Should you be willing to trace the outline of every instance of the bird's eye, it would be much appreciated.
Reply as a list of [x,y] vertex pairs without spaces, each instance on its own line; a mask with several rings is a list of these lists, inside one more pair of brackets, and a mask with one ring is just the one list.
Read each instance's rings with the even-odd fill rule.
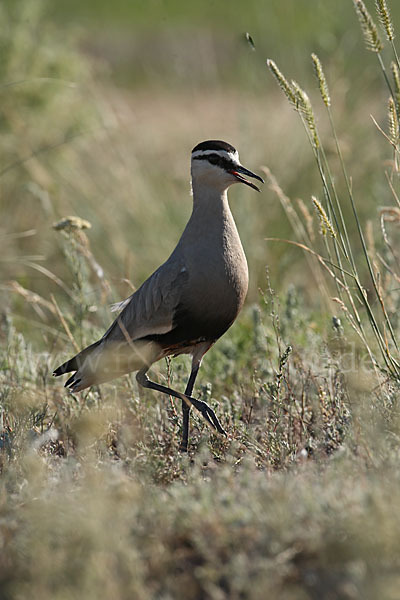
[[210,155],[208,158],[209,162],[214,165],[218,164],[219,160],[219,157],[215,155]]

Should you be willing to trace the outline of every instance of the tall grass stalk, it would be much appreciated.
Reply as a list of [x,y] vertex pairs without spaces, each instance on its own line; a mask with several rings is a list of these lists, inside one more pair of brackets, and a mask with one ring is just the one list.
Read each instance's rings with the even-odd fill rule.
[[[309,227],[304,227],[303,223],[296,211],[289,197],[283,191],[279,185],[275,177],[267,167],[261,167],[271,190],[275,193],[278,198],[290,224],[298,239],[306,247],[311,246],[315,238],[312,228],[312,221],[310,213],[305,205],[303,211],[307,212],[307,217]],[[326,282],[310,253],[306,253],[306,260],[317,284],[320,293],[326,302],[330,303],[330,296]]]
[[[339,200],[323,147],[319,137],[311,104],[309,101],[303,109],[299,109],[299,105],[292,99],[297,97],[301,99],[302,95],[299,91],[301,88],[296,84],[296,90],[292,90],[289,83],[276,65],[273,60],[268,60],[267,64],[287,97],[299,114],[309,140],[323,185],[324,196],[327,203],[327,209],[330,216],[334,221],[340,238],[333,240],[333,245],[336,257],[338,268],[338,275],[341,279],[344,288],[351,297],[348,285],[345,278],[345,272],[341,258],[341,252],[347,260],[350,260],[354,271],[355,265]],[[330,105],[330,99],[326,80],[324,76],[324,80],[320,82],[320,88],[323,95],[324,102]],[[333,264],[330,247],[325,237],[324,240],[325,246],[328,256],[328,261]],[[339,281],[336,277],[334,278],[339,297],[342,298],[342,290]],[[340,219],[340,224],[333,204],[330,189],[331,187]],[[360,327],[362,327],[354,302],[351,301],[356,318],[359,323]],[[308,120],[304,119],[304,114],[307,110],[309,114]],[[319,63],[318,67],[321,78],[322,67]],[[347,245],[343,238],[342,229],[345,233]],[[310,131],[309,125],[310,121],[312,124],[312,131]],[[308,97],[304,92],[302,97]],[[316,137],[317,143],[314,142]]]
[[[268,59],[267,64],[287,98],[291,103],[301,119],[315,158],[323,184],[324,196],[327,203],[327,209],[330,216],[334,221],[339,232],[341,231],[339,227],[335,210],[333,205],[329,188],[321,162],[321,152],[323,156],[323,150],[320,139],[312,106],[307,94],[295,81],[289,83],[277,66],[274,61]],[[341,268],[340,250],[346,256],[346,248],[342,241],[340,233],[339,240],[335,240],[333,245],[337,261]],[[325,245],[329,260],[332,261],[331,251],[328,243],[325,239]],[[337,291],[340,297],[341,291],[338,286]]]
[[[336,149],[365,261],[376,297],[383,316],[383,322],[380,326],[369,301],[367,294],[362,284],[358,267],[356,263],[341,205],[326,155],[318,131],[312,107],[308,96],[296,82],[289,83],[273,61],[269,60],[267,64],[287,97],[300,115],[307,133],[322,182],[328,213],[326,214],[323,206],[313,201],[319,213],[323,227],[331,232],[331,239],[337,262],[336,267],[340,275],[353,315],[356,320],[359,330],[373,363],[377,364],[367,338],[348,279],[356,286],[358,298],[365,310],[386,367],[393,377],[400,378],[400,366],[398,360],[393,356],[387,337],[387,331],[393,347],[398,354],[399,348],[393,327],[386,308],[380,285],[376,277],[370,258],[355,202],[352,187],[348,176],[335,127],[331,107],[331,99],[327,81],[320,61],[317,55],[313,54],[312,58],[321,96],[327,112]],[[392,106],[396,106],[391,87],[380,54],[383,47],[377,29],[362,0],[355,0],[355,4],[368,48],[374,51],[378,56],[391,92]],[[389,16],[385,20],[387,33],[392,42],[394,37],[393,27],[389,27]],[[396,123],[396,111],[392,109],[392,137],[395,137]],[[324,239],[329,262],[333,264],[327,239],[325,234]],[[326,223],[331,224],[332,218],[338,235],[333,235]],[[335,282],[339,291],[339,300],[343,297],[336,277]],[[345,270],[342,260],[341,254],[348,265]],[[391,71],[397,74],[396,64]]]
[[[398,352],[398,347],[396,337],[386,311],[383,304],[374,272],[371,263],[357,210],[350,181],[347,172],[339,142],[330,105],[327,109],[332,132],[335,142],[336,149],[346,186],[354,218],[357,226],[357,230],[361,241],[362,247],[375,292],[378,298],[393,341]],[[359,277],[353,257],[351,263],[353,270],[353,275],[365,307],[369,316],[372,325],[384,356],[387,356],[385,351],[387,347],[381,335],[370,306],[369,305]],[[353,256],[351,249],[351,245],[346,230],[346,234],[350,256]]]

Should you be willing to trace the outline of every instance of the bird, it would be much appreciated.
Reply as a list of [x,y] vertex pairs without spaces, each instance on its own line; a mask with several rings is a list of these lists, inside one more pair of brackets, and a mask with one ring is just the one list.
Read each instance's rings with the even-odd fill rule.
[[[196,145],[191,152],[191,179],[193,206],[190,218],[172,254],[130,297],[114,306],[120,313],[101,338],[54,370],[54,377],[73,372],[64,385],[74,393],[137,370],[136,379],[139,385],[180,399],[182,403],[182,429],[180,447],[181,452],[188,452],[190,410],[192,406],[198,410],[211,427],[221,434],[227,435],[213,409],[205,402],[192,397],[194,385],[204,355],[235,321],[243,305],[248,289],[248,265],[237,228],[228,203],[227,189],[233,184],[242,183],[257,191],[261,190],[248,177],[264,183],[261,177],[241,165],[238,152],[231,144],[220,140],[207,140]],[[191,354],[191,370],[184,393],[150,380],[147,373],[154,363],[164,357]]]

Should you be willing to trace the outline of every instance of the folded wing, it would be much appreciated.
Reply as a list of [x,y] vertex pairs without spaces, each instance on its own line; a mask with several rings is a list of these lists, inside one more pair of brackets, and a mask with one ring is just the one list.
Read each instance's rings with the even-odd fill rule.
[[134,341],[147,336],[165,334],[172,330],[174,326],[174,316],[184,294],[189,275],[183,261],[167,261],[149,277],[131,297],[119,304],[124,308],[102,338],[103,342],[114,341],[127,341],[127,335],[130,341]]

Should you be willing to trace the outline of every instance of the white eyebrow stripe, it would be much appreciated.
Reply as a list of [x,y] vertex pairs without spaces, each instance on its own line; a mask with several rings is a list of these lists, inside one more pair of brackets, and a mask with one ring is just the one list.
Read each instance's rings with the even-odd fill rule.
[[221,156],[223,158],[234,160],[235,162],[239,162],[239,156],[238,152],[232,153],[233,152],[228,152],[224,150],[199,150],[197,151],[192,153],[192,158],[195,158],[201,156],[213,155],[214,154]]

